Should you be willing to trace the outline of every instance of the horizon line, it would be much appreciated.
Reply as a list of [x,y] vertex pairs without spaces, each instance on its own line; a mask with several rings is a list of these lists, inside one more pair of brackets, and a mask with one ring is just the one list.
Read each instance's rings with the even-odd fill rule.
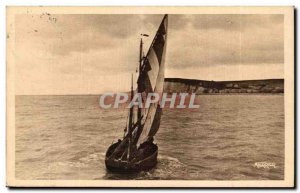
[[[275,80],[284,80],[284,78],[280,78],[266,79],[257,79],[239,80],[227,80],[223,81],[205,80],[196,79],[180,78],[165,78],[165,81],[163,82],[166,82],[166,79],[173,79],[182,80],[195,81],[199,81],[216,82],[231,82],[248,81],[258,81]],[[15,96],[64,96],[66,95],[70,96],[87,95],[93,96],[94,95],[100,95],[104,93],[73,93],[67,94],[67,93],[65,94],[15,94]],[[131,92],[129,91],[122,91],[125,92]]]

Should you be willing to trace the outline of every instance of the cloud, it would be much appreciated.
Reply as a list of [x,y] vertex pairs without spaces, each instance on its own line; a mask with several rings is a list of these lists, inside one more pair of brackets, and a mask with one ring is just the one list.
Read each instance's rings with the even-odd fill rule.
[[251,64],[283,63],[284,58],[283,27],[283,20],[281,15],[226,15],[193,15],[189,21],[189,24],[182,30],[170,31],[169,36],[167,64],[168,68],[183,68],[202,65],[203,66],[227,64],[227,65],[246,64],[244,65]]
[[21,41],[25,41],[29,39],[34,40],[34,42],[44,44],[52,44],[53,48],[51,51],[57,54],[65,55],[74,52],[87,52],[94,49],[102,50],[109,48],[117,47],[120,45],[120,41],[126,41],[133,37],[138,38],[141,30],[145,33],[152,33],[159,23],[163,15],[108,15],[104,14],[88,15],[78,14],[74,15],[70,14],[68,15],[51,15],[51,17],[55,18],[55,22],[51,21],[45,15],[18,15],[17,18],[16,28],[17,34],[17,40]]
[[251,28],[268,28],[275,24],[283,24],[283,15],[278,15],[256,14],[247,14],[243,15],[239,14],[212,14],[206,15],[208,14],[204,14],[202,15],[193,15],[193,20],[192,22],[194,27],[198,29],[220,29],[232,31],[232,30],[236,30],[240,31],[245,30]]
[[[20,93],[43,92],[40,85],[48,85],[58,89],[51,91],[58,93],[101,93],[104,88],[109,91],[110,85],[104,84],[105,79],[110,80],[113,85],[122,85],[117,87],[126,90],[130,80],[130,74],[135,72],[138,62],[140,33],[145,33],[151,36],[144,39],[144,47],[145,53],[150,45],[160,23],[163,15],[106,15],[74,14],[44,16],[27,14],[16,16],[15,33],[17,81],[17,88],[21,89]],[[169,77],[181,77],[196,78],[207,77],[211,79],[217,79],[225,67],[229,69],[241,69],[245,72],[252,69],[262,69],[265,74],[260,73],[261,78],[268,77],[278,77],[281,68],[277,64],[283,65],[284,59],[284,38],[283,15],[219,15],[215,14],[207,15],[169,15],[168,42],[166,61],[166,72]],[[277,72],[265,70],[267,65],[276,66]],[[232,79],[239,78],[239,73],[231,75]],[[71,84],[79,85],[81,90],[76,90],[77,87]],[[92,86],[95,81],[99,86]],[[204,75],[209,72],[209,76]],[[123,78],[113,78],[118,76]],[[79,81],[88,82],[86,84]],[[250,75],[246,77],[251,79]],[[28,86],[24,86],[25,82]]]

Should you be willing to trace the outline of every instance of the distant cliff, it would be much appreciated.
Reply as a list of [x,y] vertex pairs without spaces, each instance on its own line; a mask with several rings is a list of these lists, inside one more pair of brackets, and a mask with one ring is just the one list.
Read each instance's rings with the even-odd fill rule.
[[169,93],[178,92],[193,92],[197,94],[205,94],[240,93],[284,93],[284,79],[276,79],[254,80],[232,81],[216,81],[196,80],[192,79],[170,78],[166,78],[164,87],[165,91]]

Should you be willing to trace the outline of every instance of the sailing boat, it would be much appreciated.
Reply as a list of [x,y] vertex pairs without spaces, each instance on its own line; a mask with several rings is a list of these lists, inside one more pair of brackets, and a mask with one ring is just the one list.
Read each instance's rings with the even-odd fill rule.
[[[153,168],[157,164],[158,146],[153,143],[153,138],[159,129],[162,110],[158,102],[150,104],[149,108],[143,110],[139,105],[138,108],[131,107],[129,111],[128,124],[125,129],[125,133],[123,139],[119,139],[118,142],[112,144],[108,149],[106,153],[105,164],[107,169],[113,172],[125,173],[143,171]],[[150,93],[156,93],[160,94],[163,92],[164,78],[164,68],[167,39],[168,15],[165,15],[162,20],[157,32],[147,53],[146,56],[143,56],[143,41],[141,37],[140,45],[139,76],[137,82],[137,92],[144,96]],[[133,88],[133,81],[131,87],[131,101],[133,98],[134,93]],[[134,120],[134,116],[136,113],[137,117],[135,122]],[[135,113],[134,115],[134,111],[138,111]]]

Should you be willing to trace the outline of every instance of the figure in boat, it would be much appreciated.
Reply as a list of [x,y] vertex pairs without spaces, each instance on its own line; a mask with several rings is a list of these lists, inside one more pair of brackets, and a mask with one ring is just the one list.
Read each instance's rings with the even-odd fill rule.
[[[157,164],[158,146],[153,143],[155,135],[159,129],[162,110],[158,103],[153,103],[146,109],[142,109],[138,104],[138,108],[131,107],[129,111],[128,122],[124,130],[125,134],[122,140],[120,139],[109,147],[106,153],[105,164],[109,171],[121,173],[136,172],[148,170],[152,169]],[[142,37],[140,42],[139,65],[139,76],[137,82],[137,87],[136,92],[141,93],[142,96],[147,96],[148,93],[156,93],[161,94],[163,91],[166,47],[167,41],[167,36],[168,16],[165,14],[150,47],[146,55],[143,54],[143,41]],[[131,101],[134,95],[133,84],[133,79],[132,77],[131,90]],[[149,36],[145,34],[140,34],[143,36]]]

